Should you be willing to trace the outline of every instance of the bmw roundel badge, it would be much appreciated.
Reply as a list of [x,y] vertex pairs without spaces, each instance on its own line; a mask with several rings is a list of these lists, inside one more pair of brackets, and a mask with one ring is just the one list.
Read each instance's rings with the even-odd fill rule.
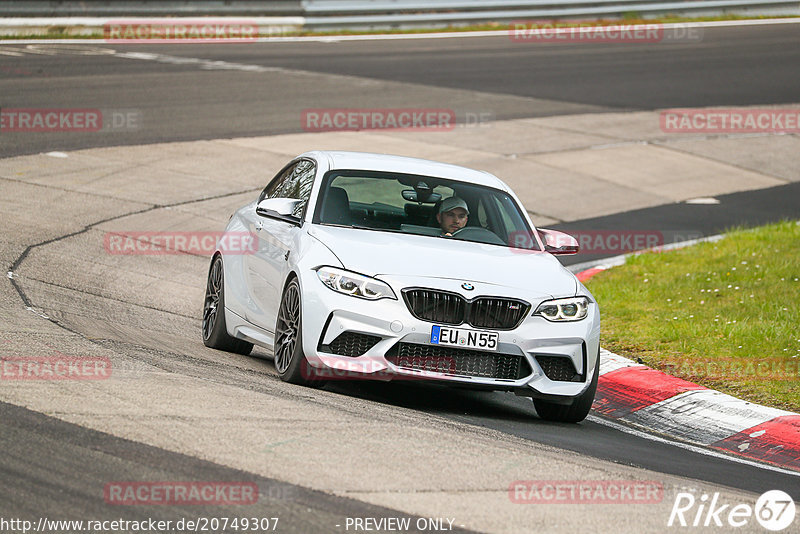
[[471,284],[466,282],[461,285],[461,287],[465,290],[470,291],[474,289],[474,286]]

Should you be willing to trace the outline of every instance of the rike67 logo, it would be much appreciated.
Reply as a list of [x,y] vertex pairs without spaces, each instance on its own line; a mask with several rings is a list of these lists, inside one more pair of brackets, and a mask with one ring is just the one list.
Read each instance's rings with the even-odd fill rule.
[[791,496],[780,490],[770,490],[761,495],[757,500],[754,506],[742,503],[733,504],[721,502],[719,493],[715,491],[714,495],[703,494],[697,499],[694,494],[686,492],[678,492],[667,524],[670,528],[674,526],[685,527],[728,527],[738,528],[749,524],[753,518],[764,528],[771,531],[781,531],[790,526],[794,521],[796,509],[795,504]]

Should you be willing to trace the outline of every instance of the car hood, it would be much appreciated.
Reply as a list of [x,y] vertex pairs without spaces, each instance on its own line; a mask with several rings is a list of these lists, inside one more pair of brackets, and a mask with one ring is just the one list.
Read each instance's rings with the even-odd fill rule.
[[474,282],[518,289],[544,296],[571,296],[576,294],[578,285],[574,276],[568,271],[549,253],[530,251],[443,238],[339,227],[315,225],[308,232],[330,249],[340,260],[344,268],[370,276],[388,275],[393,276],[455,279],[464,282]]

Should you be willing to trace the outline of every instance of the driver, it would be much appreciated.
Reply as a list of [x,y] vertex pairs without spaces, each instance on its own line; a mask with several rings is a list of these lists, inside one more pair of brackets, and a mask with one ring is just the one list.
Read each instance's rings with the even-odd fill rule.
[[442,202],[436,217],[442,231],[442,236],[451,236],[456,232],[466,226],[469,213],[467,205],[465,201],[458,197],[454,196],[446,199]]

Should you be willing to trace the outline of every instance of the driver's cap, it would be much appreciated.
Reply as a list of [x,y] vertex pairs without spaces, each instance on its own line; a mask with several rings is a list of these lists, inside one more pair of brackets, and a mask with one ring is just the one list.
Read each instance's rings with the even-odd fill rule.
[[450,211],[456,208],[463,208],[469,215],[469,210],[465,201],[458,197],[453,196],[446,199],[442,202],[439,209],[439,213],[442,213]]

